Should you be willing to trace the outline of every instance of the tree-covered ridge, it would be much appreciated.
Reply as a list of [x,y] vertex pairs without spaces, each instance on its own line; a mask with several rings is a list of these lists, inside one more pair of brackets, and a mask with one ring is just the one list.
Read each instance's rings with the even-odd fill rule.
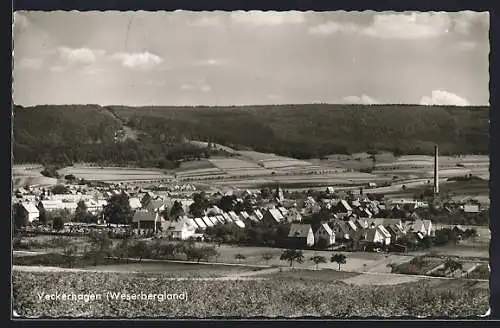
[[[96,105],[38,106],[27,108],[14,106],[14,161],[19,162],[42,162],[67,159],[71,161],[148,164],[204,156],[205,150],[183,144],[184,139],[206,140],[240,149],[252,148],[257,151],[274,153],[299,158],[310,158],[336,153],[350,153],[374,150],[386,150],[406,154],[431,154],[435,144],[439,144],[441,154],[487,154],[489,145],[489,107],[468,107],[401,105],[343,105],[312,104],[306,105],[235,106],[227,107],[147,107],[102,106]],[[124,124],[139,132],[139,139],[116,142],[115,134]]]

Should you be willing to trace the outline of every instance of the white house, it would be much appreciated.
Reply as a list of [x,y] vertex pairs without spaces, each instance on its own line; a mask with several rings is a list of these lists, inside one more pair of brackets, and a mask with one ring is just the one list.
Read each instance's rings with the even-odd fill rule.
[[207,227],[213,227],[214,225],[214,223],[206,216],[205,216],[201,218]]
[[196,226],[192,224],[188,217],[184,216],[179,221],[175,222],[169,222],[164,229],[164,233],[165,233],[176,239],[186,240],[195,235],[195,232],[197,228]]
[[319,227],[314,234],[314,239],[316,243],[316,244],[322,239],[326,241],[326,245],[329,246],[333,244],[335,244],[335,234],[329,226],[325,223],[324,223],[319,226]]
[[39,211],[36,206],[32,203],[28,203],[24,202],[26,203],[21,203],[19,208],[21,211],[21,213],[27,220],[30,223],[36,220],[38,220],[39,216]]
[[303,244],[309,246],[310,246],[314,245],[315,237],[314,239],[314,234],[312,228],[309,224],[292,224],[289,231],[288,238],[291,241],[297,244]]

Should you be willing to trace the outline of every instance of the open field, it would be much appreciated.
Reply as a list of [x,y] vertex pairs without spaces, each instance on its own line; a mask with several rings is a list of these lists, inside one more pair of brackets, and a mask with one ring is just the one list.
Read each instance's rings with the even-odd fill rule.
[[67,175],[71,174],[78,178],[81,178],[90,181],[102,181],[107,182],[147,180],[158,180],[171,178],[171,177],[160,170],[152,169],[133,168],[125,167],[97,167],[75,166],[67,167],[59,170],[59,174],[63,175]]
[[57,179],[43,176],[40,172],[43,170],[43,166],[34,164],[14,164],[12,167],[12,181],[14,189],[26,186],[38,185],[43,186],[51,186],[57,184]]
[[[278,276],[274,279],[257,281],[244,280],[234,281],[204,281],[194,280],[173,281],[162,276],[150,274],[130,274],[79,272],[25,272],[13,271],[13,308],[20,316],[84,316],[93,317],[110,316],[114,317],[157,316],[173,317],[186,316],[200,317],[223,316],[241,316],[245,317],[258,316],[330,316],[337,317],[368,316],[465,316],[484,314],[488,309],[489,293],[487,289],[470,288],[456,288],[454,281],[446,281],[446,287],[440,287],[440,282],[421,282],[401,284],[394,286],[366,286],[336,281],[313,280]],[[111,292],[157,294],[164,293],[186,293],[186,300],[149,300],[111,301],[105,297]],[[57,292],[104,295],[85,302],[84,300],[68,302],[40,300],[39,294],[49,294]]]

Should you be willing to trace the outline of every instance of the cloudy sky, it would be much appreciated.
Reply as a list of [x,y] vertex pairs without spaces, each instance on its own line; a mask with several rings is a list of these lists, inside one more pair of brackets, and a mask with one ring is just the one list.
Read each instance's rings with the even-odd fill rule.
[[401,103],[422,104],[485,105],[489,104],[488,41],[489,13],[422,13],[270,12],[65,12],[16,12],[14,19],[14,63],[13,82],[14,102],[20,105],[55,104],[186,105],[280,104],[321,102],[328,103]]

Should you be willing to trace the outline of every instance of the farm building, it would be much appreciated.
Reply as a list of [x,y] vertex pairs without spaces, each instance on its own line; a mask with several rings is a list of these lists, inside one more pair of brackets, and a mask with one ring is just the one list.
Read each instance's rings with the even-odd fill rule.
[[65,209],[71,211],[69,212],[73,212],[75,211],[77,207],[77,203],[75,202],[64,202],[60,200],[43,200],[38,203],[38,208],[39,210],[43,209],[46,211],[64,210]]
[[347,240],[351,239],[351,233],[357,231],[357,228],[355,224],[351,221],[345,221],[336,219],[328,223],[331,229],[335,235],[335,240],[341,240],[339,241]]
[[412,232],[416,233],[420,233],[424,236],[432,236],[434,233],[432,223],[430,220],[419,220],[412,222],[408,225],[406,230]]
[[163,218],[157,213],[153,213],[149,211],[145,210],[137,210],[134,214],[132,221],[133,227],[139,230],[144,229],[151,229],[155,232],[157,232],[158,228],[162,227],[163,223],[165,222]]
[[292,224],[289,233],[287,237],[287,243],[296,247],[313,246],[315,242],[314,234],[312,228],[309,224]]
[[163,233],[175,239],[185,240],[190,238],[194,236],[196,232],[197,226],[193,224],[191,220],[187,216],[183,216],[179,221],[173,222],[171,221],[166,224],[164,230],[163,228]]
[[37,207],[32,203],[22,202],[24,203],[19,203],[20,206],[18,206],[17,210],[21,212],[19,213],[23,218],[25,220],[30,223],[36,220],[38,220],[39,216],[39,211]]
[[391,241],[391,237],[390,233],[382,226],[380,225],[378,226],[365,229],[364,233],[363,234],[363,240],[366,242],[373,244],[378,244],[389,245]]
[[326,246],[329,246],[335,244],[335,235],[331,228],[329,227],[327,223],[322,223],[318,228],[314,234],[314,239],[317,245],[321,241],[319,240],[324,240]]

